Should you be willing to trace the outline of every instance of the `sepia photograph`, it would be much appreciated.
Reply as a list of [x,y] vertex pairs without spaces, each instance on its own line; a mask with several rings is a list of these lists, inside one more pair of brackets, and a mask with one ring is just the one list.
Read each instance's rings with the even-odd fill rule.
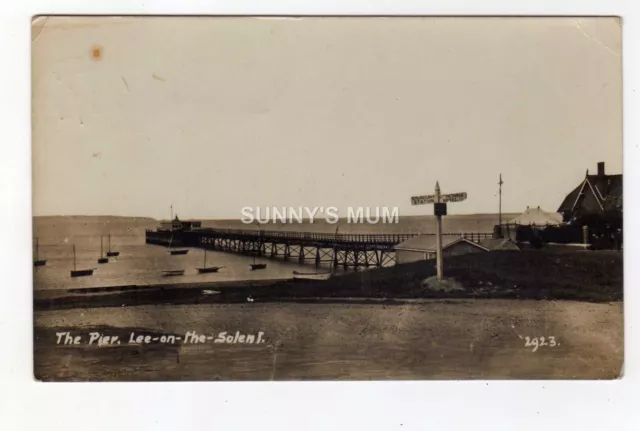
[[622,22],[618,17],[269,17],[38,16],[31,23],[33,254],[33,373],[39,381],[122,381],[482,380],[611,380],[621,378],[624,369],[623,254]]

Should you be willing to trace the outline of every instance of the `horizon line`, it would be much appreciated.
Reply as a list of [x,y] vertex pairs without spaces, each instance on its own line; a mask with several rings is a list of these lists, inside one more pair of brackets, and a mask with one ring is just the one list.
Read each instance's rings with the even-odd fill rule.
[[[149,219],[158,221],[163,220],[169,220],[169,218],[157,218],[150,216],[122,215],[104,214],[48,214],[44,215],[32,215],[32,218],[57,217],[75,217],[98,218],[103,217],[126,218],[134,218]],[[241,221],[241,218],[218,218],[196,217],[189,217],[179,219],[184,221],[195,220],[220,221]],[[448,216],[462,216],[485,215],[494,215],[498,216],[500,212],[479,212],[477,213],[464,213],[448,214]],[[432,214],[420,214],[418,215],[399,215],[400,218],[422,217],[429,216],[435,216]],[[521,214],[523,211],[504,211],[500,214]],[[303,217],[302,220],[310,220],[310,217]],[[349,217],[339,217],[339,219],[346,219]],[[316,222],[322,218],[315,218]]]

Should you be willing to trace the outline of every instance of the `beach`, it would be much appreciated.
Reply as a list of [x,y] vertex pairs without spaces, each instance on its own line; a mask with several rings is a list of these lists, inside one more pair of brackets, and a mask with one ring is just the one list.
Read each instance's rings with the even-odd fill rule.
[[[35,374],[38,379],[62,381],[85,380],[98,381],[121,380],[355,380],[396,379],[611,379],[620,376],[623,359],[622,303],[587,303],[566,301],[479,300],[426,300],[421,302],[392,304],[338,304],[268,303],[181,305],[154,305],[133,307],[89,308],[36,312]],[[151,344],[128,344],[131,333],[183,336],[190,331],[213,336],[214,340],[201,343]],[[85,337],[91,332],[121,336],[122,345],[56,345],[56,334],[65,331]],[[264,332],[265,342],[260,344],[214,343],[221,332],[246,334]],[[547,346],[527,346],[527,338],[546,337]],[[549,346],[549,337],[554,337],[556,346]]]

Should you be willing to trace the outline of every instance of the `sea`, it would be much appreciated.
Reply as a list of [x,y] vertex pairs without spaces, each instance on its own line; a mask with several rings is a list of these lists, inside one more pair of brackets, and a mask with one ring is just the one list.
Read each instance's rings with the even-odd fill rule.
[[[257,258],[256,262],[268,263],[265,270],[252,271],[249,264],[255,262],[252,257],[207,250],[206,260],[207,266],[223,266],[218,273],[198,274],[196,269],[204,264],[204,250],[193,248],[185,255],[170,255],[165,247],[145,243],[145,230],[156,228],[161,221],[150,218],[103,216],[44,216],[34,217],[33,234],[38,244],[38,258],[47,260],[46,266],[34,267],[34,290],[70,289],[115,286],[223,282],[242,280],[263,280],[290,279],[293,271],[309,271],[315,268],[313,263],[301,265],[296,262],[286,262],[277,259]],[[399,217],[398,223],[386,224],[351,224],[341,221],[337,227],[340,234],[390,233],[435,233],[435,220],[433,216]],[[491,232],[498,219],[497,214],[473,214],[469,215],[452,215],[443,218],[443,232],[448,233],[482,233]],[[336,225],[321,221],[310,223],[279,223],[260,226],[266,230],[336,233]],[[256,229],[256,226],[248,226],[237,220],[202,220],[204,227],[236,229]],[[70,278],[70,272],[74,267],[73,245],[75,248],[75,265],[77,269],[96,269],[92,276]],[[120,252],[119,256],[110,258],[107,264],[98,264],[97,260],[101,255],[101,238],[102,250],[105,254],[110,244],[112,250]],[[163,270],[185,270],[184,276],[168,277],[163,275]],[[516,215],[504,214],[505,219]],[[34,259],[36,253],[34,240]]]

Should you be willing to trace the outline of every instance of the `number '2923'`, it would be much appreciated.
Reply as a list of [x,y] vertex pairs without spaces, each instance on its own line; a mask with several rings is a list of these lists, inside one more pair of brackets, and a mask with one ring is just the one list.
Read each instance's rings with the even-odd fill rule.
[[560,345],[556,341],[554,336],[544,337],[535,337],[531,338],[527,336],[525,339],[525,347],[533,347],[532,352],[537,351],[539,347],[555,347]]

